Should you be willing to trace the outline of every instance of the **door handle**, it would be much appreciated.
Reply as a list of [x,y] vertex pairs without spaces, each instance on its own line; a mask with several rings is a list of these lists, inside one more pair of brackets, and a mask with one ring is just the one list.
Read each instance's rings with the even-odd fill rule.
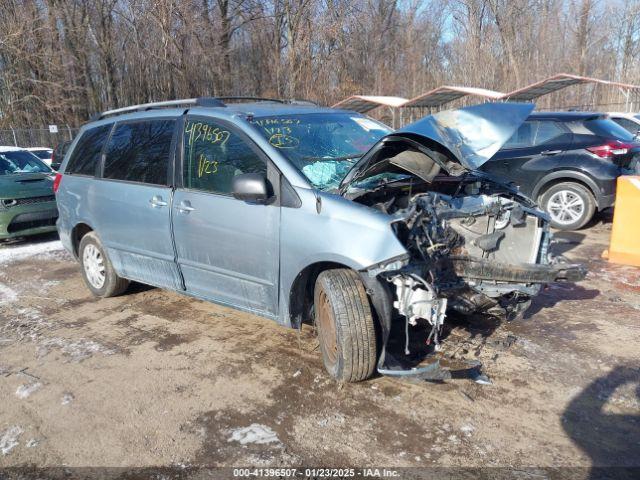
[[163,201],[162,197],[157,195],[152,197],[149,201],[149,202],[153,208],[158,208],[163,207],[167,205],[167,202]]
[[542,155],[555,155],[562,152],[562,150],[546,150],[541,152]]
[[195,210],[195,208],[191,206],[190,202],[188,201],[183,201],[178,205],[177,210],[181,213],[187,214],[190,212]]

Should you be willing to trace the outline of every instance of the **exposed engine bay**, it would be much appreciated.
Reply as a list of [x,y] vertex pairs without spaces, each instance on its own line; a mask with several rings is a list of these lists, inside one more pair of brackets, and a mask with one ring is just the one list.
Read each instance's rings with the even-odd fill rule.
[[535,204],[512,188],[478,172],[462,172],[458,175],[444,174],[432,157],[442,155],[437,152],[426,153],[395,144],[387,161],[377,161],[372,172],[377,178],[361,181],[360,186],[365,188],[351,190],[350,199],[386,213],[393,217],[392,227],[397,237],[408,250],[408,258],[381,266],[370,273],[384,279],[393,287],[395,311],[406,319],[408,352],[408,324],[415,325],[421,319],[426,320],[432,327],[427,343],[433,342],[437,347],[446,312],[453,310],[463,314],[482,313],[510,320],[523,313],[544,284],[557,281],[575,281],[583,279],[587,271],[581,266],[567,264],[562,257],[552,257],[549,252],[551,237],[547,215],[536,208]]

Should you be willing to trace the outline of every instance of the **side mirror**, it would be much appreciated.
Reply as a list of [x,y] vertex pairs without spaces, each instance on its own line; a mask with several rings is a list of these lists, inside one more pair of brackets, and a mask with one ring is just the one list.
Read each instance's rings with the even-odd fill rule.
[[272,195],[270,185],[264,174],[258,173],[247,173],[234,176],[232,182],[232,189],[234,198],[252,203],[265,204]]

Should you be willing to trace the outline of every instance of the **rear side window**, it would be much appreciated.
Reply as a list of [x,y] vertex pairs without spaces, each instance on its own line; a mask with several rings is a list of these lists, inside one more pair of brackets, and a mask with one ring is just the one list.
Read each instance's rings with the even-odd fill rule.
[[536,131],[534,141],[534,145],[540,145],[550,143],[561,136],[566,132],[557,122],[545,121],[543,122],[538,122],[538,127]]
[[522,124],[515,133],[504,146],[503,148],[521,148],[532,147],[550,143],[562,136],[567,132],[561,125],[553,121],[544,121],[528,121]]
[[612,120],[622,127],[624,128],[631,133],[634,134],[638,133],[639,130],[640,132],[640,124],[626,118],[612,118]]
[[222,194],[232,194],[232,177],[245,173],[260,173],[267,174],[267,165],[244,139],[229,129],[212,121],[192,119],[188,119],[185,126],[184,135],[184,186],[189,189],[193,189]]
[[159,185],[167,185],[169,164],[173,134],[176,122],[175,120],[154,120],[141,122],[117,124],[113,134],[107,146],[103,178],[129,181]]
[[597,118],[584,121],[583,123],[586,128],[592,133],[599,136],[611,139],[616,139],[624,141],[634,141],[634,135],[624,128],[622,127],[612,120],[608,118]]
[[[66,168],[66,173],[86,175],[94,175],[99,161],[102,149],[112,127],[111,124],[86,130],[79,139],[72,153]],[[62,157],[55,160],[61,161]]]

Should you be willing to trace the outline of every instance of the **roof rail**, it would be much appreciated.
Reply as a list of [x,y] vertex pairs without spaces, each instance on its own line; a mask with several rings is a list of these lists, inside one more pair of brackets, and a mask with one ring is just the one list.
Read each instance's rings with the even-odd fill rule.
[[154,102],[137,105],[110,110],[98,114],[91,119],[93,120],[97,120],[105,118],[109,116],[140,111],[145,111],[155,109],[188,106],[215,107],[223,107],[227,106],[219,99],[214,97],[200,97],[198,98],[184,99],[158,102]]
[[240,101],[238,102],[245,101],[250,102],[254,101],[259,102],[267,102],[282,103],[286,103],[284,100],[280,99],[265,97],[241,96],[224,96],[222,97],[215,97],[219,100],[224,101]]
[[227,96],[223,97],[214,97],[223,101],[236,101],[243,102],[241,101],[252,102],[270,102],[282,104],[301,105],[310,105],[317,106],[317,103],[309,100],[303,99],[281,99],[269,97],[240,96],[239,96]]
[[91,117],[91,121],[103,119],[110,116],[141,111],[146,111],[156,109],[189,106],[212,107],[226,107],[225,102],[232,102],[236,101],[241,102],[271,102],[283,104],[312,105],[318,105],[312,101],[295,99],[287,100],[264,97],[242,96],[225,96],[223,97],[204,97],[147,103],[109,110],[95,115]]

